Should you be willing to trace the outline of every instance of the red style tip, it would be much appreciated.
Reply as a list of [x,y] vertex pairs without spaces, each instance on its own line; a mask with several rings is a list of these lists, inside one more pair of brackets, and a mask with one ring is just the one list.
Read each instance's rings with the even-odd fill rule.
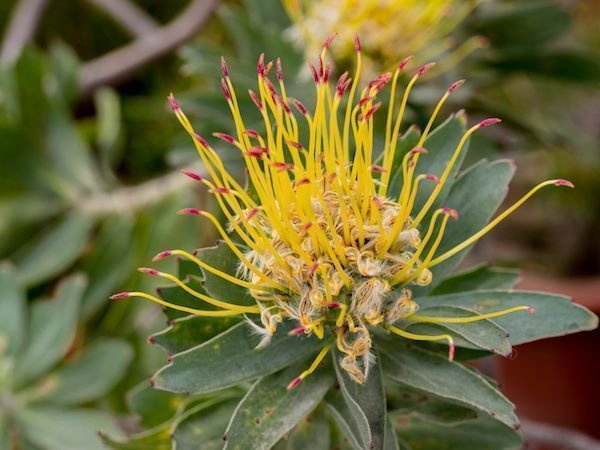
[[431,181],[437,184],[440,182],[440,179],[436,176],[432,174],[425,174],[424,177],[424,179]]
[[308,275],[309,276],[315,275],[314,274],[318,268],[320,263],[316,262],[309,268]]
[[288,391],[294,388],[300,384],[302,380],[302,378],[298,377],[288,384],[287,389]]
[[258,208],[254,208],[250,210],[246,216],[246,220],[248,221],[252,219],[259,211],[259,209]]
[[314,83],[318,83],[319,81],[319,76],[318,72],[316,68],[312,63],[308,63],[308,66],[311,72],[311,73]]
[[222,187],[216,187],[212,190],[216,193],[223,194],[230,194],[230,190],[228,188]]
[[175,112],[176,112],[180,111],[180,107],[178,103],[175,99],[173,93],[170,93],[168,97],[168,99],[171,109]]
[[221,85],[222,91],[227,101],[231,100],[231,96],[227,85],[224,79],[222,77],[221,81]]
[[536,313],[536,309],[533,307],[528,307],[527,311],[531,314],[535,314]]
[[255,92],[251,90],[248,90],[249,94],[252,100],[258,108],[260,110],[264,109],[263,108],[263,104],[262,103]]
[[361,52],[361,44],[358,33],[355,33],[354,37],[354,41],[355,51],[357,52]]
[[157,270],[149,268],[147,268],[141,267],[143,268],[138,268],[138,270],[139,272],[151,275],[158,275],[159,273]]
[[417,76],[421,76],[431,68],[437,64],[434,62],[430,62],[420,67],[417,72]]
[[263,152],[258,150],[250,150],[244,153],[245,155],[260,159],[262,158],[263,154]]
[[286,141],[287,144],[299,150],[301,150],[305,148],[298,142],[293,141],[289,140],[290,141]]
[[357,105],[359,107],[361,107],[367,103],[375,98],[375,96],[369,96],[360,99]]
[[172,252],[168,250],[159,253],[153,257],[152,261],[156,261],[164,259],[172,255]]
[[328,302],[327,304],[326,302],[326,307],[330,309],[336,309],[340,308],[341,304],[337,302]]
[[383,206],[382,202],[381,201],[378,197],[374,197],[373,196],[372,201],[378,208],[382,208]]
[[201,215],[202,213],[202,211],[198,209],[194,208],[185,208],[178,211],[177,212],[178,215]]
[[381,106],[381,104],[383,103],[379,102],[370,108],[364,116],[363,120],[366,121],[370,119],[374,114]]
[[267,76],[271,69],[272,69],[273,65],[273,61],[269,61],[265,66],[263,71],[263,75],[266,76]]
[[227,78],[229,77],[229,73],[228,68],[226,64],[225,58],[222,55],[221,57],[221,69],[224,77]]
[[401,71],[405,68],[408,63],[412,60],[412,56],[406,56],[398,65],[398,69]]
[[449,344],[449,353],[448,358],[451,363],[454,359],[455,353],[455,346],[453,342]]
[[564,179],[557,179],[552,181],[555,186],[566,186],[572,188],[574,188],[575,187],[573,183],[568,180]]
[[308,111],[307,109],[301,102],[294,98],[290,97],[289,98],[289,99],[292,103],[298,110],[302,115],[306,116],[308,115]]
[[264,53],[261,53],[257,64],[257,72],[261,77],[264,73]]
[[300,186],[305,184],[309,184],[310,182],[311,181],[307,178],[303,178],[299,180],[298,179],[295,183],[295,186]]
[[283,81],[283,76],[281,63],[281,59],[278,57],[276,61],[276,70],[277,78],[279,81]]
[[111,300],[115,300],[129,297],[131,293],[127,292],[122,292],[113,295],[108,298]]
[[423,154],[428,152],[425,148],[421,147],[415,147],[417,148],[413,148],[410,152],[411,155],[418,154]]
[[302,227],[301,232],[302,234],[306,233],[312,226],[313,224],[312,222],[308,222]]
[[277,169],[278,169],[278,171],[292,170],[294,169],[294,165],[292,163],[286,162],[274,162],[270,165],[273,167]]
[[289,334],[287,335],[299,335],[304,333],[305,332],[305,328],[303,327],[300,327],[293,329],[287,333]]
[[218,132],[213,133],[214,138],[215,137],[231,144],[235,143],[235,139],[231,136],[227,134]]
[[372,165],[371,168],[372,171],[374,172],[383,173],[388,171],[383,167],[376,165]]
[[181,170],[181,173],[196,181],[202,181],[203,178],[198,174],[194,172],[186,170]]
[[449,208],[442,208],[442,213],[449,216],[454,219],[458,219],[458,213],[455,209]]
[[492,125],[502,122],[502,120],[498,118],[489,118],[481,121],[478,125],[481,129],[482,128]]
[[331,70],[332,66],[330,61],[329,61],[326,66],[325,70],[323,74],[323,81],[324,83],[328,83]]
[[257,139],[259,138],[259,134],[257,131],[250,129],[245,129],[243,133],[250,137]]
[[448,89],[448,93],[452,93],[458,89],[458,88],[464,84],[465,80],[463,80],[465,79],[454,82]]
[[323,49],[328,49],[330,46],[332,42],[338,34],[337,32],[334,32],[328,36],[323,45]]
[[204,147],[209,149],[209,145],[207,141],[199,135],[195,133],[194,132],[193,137],[194,139]]

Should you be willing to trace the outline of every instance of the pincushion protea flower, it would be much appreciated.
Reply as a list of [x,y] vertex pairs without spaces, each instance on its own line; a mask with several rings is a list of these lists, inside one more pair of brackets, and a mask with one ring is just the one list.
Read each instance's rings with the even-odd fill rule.
[[[258,92],[248,92],[264,122],[264,134],[245,127],[238,104],[238,99],[224,59],[222,63],[222,90],[232,114],[236,130],[235,137],[221,133],[213,135],[238,148],[245,162],[252,189],[246,190],[225,168],[217,152],[198,135],[172,95],[169,100],[176,116],[192,138],[211,179],[184,170],[186,175],[204,184],[215,197],[229,224],[226,230],[211,212],[190,208],[178,213],[198,215],[210,220],[239,261],[238,277],[225,273],[184,250],[164,251],[155,260],[178,254],[227,281],[248,289],[256,305],[238,305],[231,299],[217,299],[196,291],[174,275],[146,268],[140,271],[170,280],[195,297],[218,308],[206,310],[177,305],[141,291],[117,294],[110,298],[143,297],[163,305],[195,315],[211,317],[246,315],[251,328],[262,337],[259,347],[265,347],[281,322],[290,321],[296,325],[290,333],[313,335],[324,342],[313,363],[288,385],[290,389],[314,371],[333,345],[342,354],[340,365],[357,383],[364,383],[372,363],[372,329],[378,326],[407,340],[448,342],[450,361],[454,355],[454,341],[450,334],[414,334],[394,325],[399,319],[410,318],[411,322],[437,324],[475,322],[522,311],[534,313],[532,306],[524,305],[466,317],[437,317],[418,314],[419,304],[412,299],[411,289],[416,285],[425,286],[432,282],[431,269],[480,239],[544,186],[574,186],[566,180],[551,180],[540,183],[486,226],[450,250],[438,253],[449,220],[460,220],[458,211],[443,207],[430,212],[470,136],[481,128],[500,122],[497,118],[484,119],[465,131],[442,173],[415,175],[420,159],[428,157],[424,143],[445,101],[462,84],[462,80],[451,85],[438,102],[416,146],[401,158],[400,169],[404,178],[399,195],[390,195],[389,186],[396,159],[397,143],[411,88],[433,64],[420,67],[405,87],[399,103],[396,99],[400,76],[409,62],[403,59],[394,72],[382,74],[362,88],[358,85],[361,69],[361,44],[355,37],[357,61],[355,74],[342,73],[336,84],[331,83],[332,67],[326,56],[332,38],[326,41],[315,66],[311,65],[317,100],[312,111],[286,93],[280,60],[266,63],[262,54],[258,62]],[[387,84],[391,85],[383,147],[378,149],[374,139],[374,121],[381,104],[379,98]],[[414,209],[415,199],[423,183],[435,184],[422,208]],[[244,244],[236,244],[229,235],[234,232]],[[274,68],[276,83],[269,77]]]
[[295,40],[302,40],[310,54],[317,51],[327,36],[327,30],[339,30],[341,43],[335,48],[335,57],[352,58],[352,34],[355,30],[363,37],[363,49],[366,54],[367,71],[382,67],[387,68],[391,67],[406,54],[415,54],[422,58],[438,57],[450,50],[448,65],[452,65],[474,50],[482,46],[484,42],[479,36],[469,39],[456,48],[448,36],[475,7],[479,1],[435,0],[380,0],[370,1],[348,0],[343,1],[329,0],[284,0],[283,3],[294,25],[291,32]]

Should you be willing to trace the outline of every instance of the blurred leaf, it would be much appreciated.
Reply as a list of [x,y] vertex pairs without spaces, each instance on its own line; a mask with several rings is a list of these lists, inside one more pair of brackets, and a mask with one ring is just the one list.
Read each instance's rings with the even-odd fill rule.
[[109,216],[101,226],[98,234],[94,240],[90,252],[84,257],[81,268],[88,275],[90,282],[84,294],[82,305],[82,315],[87,318],[95,313],[101,305],[106,304],[107,299],[125,280],[129,276],[133,260],[133,246],[134,218],[127,215]]
[[181,396],[151,388],[146,380],[135,387],[128,393],[127,402],[130,410],[140,418],[140,424],[146,428],[154,427],[165,422],[173,417],[183,401],[183,397]]
[[536,309],[536,314],[530,314],[526,311],[518,312],[494,318],[495,322],[509,333],[509,339],[512,345],[516,345],[544,338],[564,335],[586,330],[594,329],[598,323],[598,318],[591,312],[582,306],[572,303],[568,297],[537,292],[488,290],[427,297],[414,300],[423,308],[446,305],[462,307],[476,311],[482,314],[518,306],[530,306]]
[[350,378],[346,371],[341,368],[336,356],[334,359],[334,365],[338,383],[347,408],[353,416],[354,422],[358,425],[356,430],[364,447],[375,450],[385,448],[385,427],[387,414],[383,383],[383,376],[380,363],[376,361],[367,378],[362,386]]
[[511,428],[487,416],[483,416],[474,420],[470,420],[454,425],[442,425],[417,416],[399,416],[393,421],[400,436],[407,442],[410,450],[424,449],[431,450],[516,450],[522,448],[522,443],[518,433]]
[[324,415],[319,409],[307,416],[293,429],[288,438],[284,437],[279,443],[282,450],[303,450],[307,449],[316,450],[329,450],[336,447],[331,446],[331,434],[329,425]]
[[515,426],[518,422],[514,412],[514,405],[509,401],[486,380],[480,375],[458,363],[449,361],[444,357],[418,349],[414,347],[410,348],[396,341],[388,341],[383,344],[382,354],[385,373],[392,380],[407,386],[424,391],[445,399],[463,404],[493,415],[498,420],[510,426]]
[[34,409],[23,409],[17,412],[17,420],[21,425],[26,436],[31,442],[45,450],[101,450],[105,449],[98,435],[99,430],[108,431],[114,433],[119,433],[112,419],[108,414],[99,411],[84,409],[64,409],[56,407],[38,407]]
[[34,285],[60,274],[78,259],[87,243],[93,226],[93,221],[89,216],[72,214],[63,219],[49,230],[37,236],[15,256],[15,262],[18,272],[18,280],[26,286]]
[[234,317],[222,317],[216,318],[193,316],[188,316],[173,320],[168,328],[151,336],[150,341],[156,344],[165,350],[171,353],[178,353],[200,344],[232,327],[232,326],[241,319]]
[[[505,198],[508,184],[514,174],[514,163],[504,160],[492,162],[483,162],[470,168],[461,175],[453,185],[446,201],[446,206],[457,210],[459,215],[458,219],[454,221],[449,221],[441,244],[435,255],[441,255],[467,239],[486,225],[493,214]],[[433,287],[443,280],[460,262],[473,246],[471,246],[447,260],[432,268],[433,280],[431,287]]]
[[489,38],[495,48],[525,52],[529,55],[535,54],[531,47],[538,47],[555,39],[564,33],[570,25],[570,14],[566,8],[556,3],[542,0],[532,0],[525,2],[519,2],[510,4],[490,5],[489,13],[478,16],[473,22],[475,31]]
[[4,262],[0,267],[0,360],[5,355],[11,357],[15,356],[21,348],[26,332],[26,299],[23,291],[16,281],[16,277],[14,269]]
[[149,430],[139,433],[126,440],[122,440],[116,439],[102,430],[99,435],[105,445],[110,448],[116,450],[172,450],[171,435],[171,427],[170,423],[166,423]]
[[[507,356],[511,354],[512,350],[507,331],[497,325],[492,320],[486,319],[474,322],[466,323],[421,323],[417,322],[413,325],[409,325],[408,330],[415,333],[433,335],[447,333],[460,337],[466,341],[467,347],[483,349],[503,356]],[[417,314],[421,316],[438,317],[470,317],[480,315],[476,311],[461,307],[449,306],[432,306],[434,307],[421,308]],[[465,343],[455,342],[456,344],[465,346]]]
[[193,450],[198,448],[198,444],[202,442],[202,449],[211,450],[219,450],[223,448],[224,444],[223,436],[235,408],[240,399],[234,401],[222,402],[207,401],[199,404],[191,408],[187,411],[173,423],[173,446],[179,450]]
[[59,98],[64,104],[64,106],[69,106],[72,101],[74,101],[79,93],[79,63],[75,52],[70,48],[59,42],[51,44],[50,51],[50,58],[49,63],[51,70],[51,78],[53,83],[50,87],[51,91],[49,94],[55,98]]
[[30,333],[26,348],[19,356],[15,370],[15,379],[19,385],[25,385],[49,369],[63,357],[70,347],[75,332],[81,297],[86,285],[85,278],[81,275],[73,275],[61,282],[53,299],[44,301],[38,301],[32,304],[29,325]]
[[107,88],[100,88],[95,92],[94,101],[97,114],[97,135],[96,139],[99,152],[100,163],[105,175],[112,174],[111,168],[118,160],[119,141],[121,134],[121,112],[120,99],[117,93],[113,89]]
[[512,289],[520,277],[518,270],[480,265],[454,274],[445,279],[431,291],[431,295],[438,295],[485,289]]
[[253,385],[237,407],[226,432],[227,439],[223,450],[241,450],[251,448],[255,450],[268,450],[317,406],[333,383],[333,375],[328,371],[322,370],[306,378],[295,388],[288,390],[286,386],[306,368],[307,363],[290,366],[282,372],[267,376],[259,380]]
[[124,341],[113,339],[100,338],[90,344],[90,345],[81,356],[74,361],[70,361],[65,365],[41,380],[38,389],[43,394],[36,397],[36,401],[66,405],[71,405],[88,402],[97,399],[108,392],[123,376],[133,357],[133,353],[129,344]]
[[327,397],[325,404],[327,411],[333,419],[339,431],[340,437],[349,449],[360,450],[364,449],[364,446],[361,442],[360,434],[361,434],[359,426],[356,422],[353,414],[350,410],[341,393],[331,390]]
[[[286,327],[281,326],[267,347],[260,349],[255,348],[259,342],[259,336],[253,335],[248,324],[240,323],[206,342],[174,356],[170,365],[163,368],[153,376],[153,380],[157,388],[173,392],[202,393],[218,390],[280,370],[316,352],[321,344],[317,339],[287,335]],[[289,351],[291,345],[294,349],[293,353]]]

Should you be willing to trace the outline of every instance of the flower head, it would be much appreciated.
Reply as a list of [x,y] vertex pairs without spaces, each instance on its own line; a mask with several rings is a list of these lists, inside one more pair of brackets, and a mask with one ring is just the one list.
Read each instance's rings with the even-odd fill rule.
[[[420,159],[427,158],[426,139],[443,104],[462,82],[453,83],[439,100],[416,146],[398,159],[398,138],[411,89],[431,64],[417,68],[397,103],[398,78],[406,63],[400,64],[394,73],[385,73],[360,87],[361,45],[356,37],[357,66],[352,78],[345,72],[334,82],[327,58],[328,38],[313,70],[317,101],[312,111],[286,94],[281,63],[266,62],[262,54],[257,65],[258,90],[248,92],[264,122],[264,132],[247,129],[240,112],[237,95],[224,60],[222,64],[224,94],[235,124],[234,136],[216,132],[214,136],[237,148],[245,162],[251,186],[246,191],[225,168],[217,152],[197,134],[174,98],[169,98],[175,114],[192,139],[210,177],[203,177],[188,171],[183,173],[206,186],[216,199],[229,224],[226,230],[212,213],[190,207],[178,213],[201,216],[211,221],[240,262],[237,276],[223,272],[182,249],[160,252],[155,259],[178,255],[188,258],[209,272],[248,290],[257,304],[245,307],[195,291],[175,276],[152,269],[139,269],[144,273],[169,279],[197,298],[218,308],[210,311],[176,305],[142,292],[116,294],[114,299],[130,296],[144,297],[170,307],[201,316],[247,315],[252,329],[262,337],[260,346],[265,346],[284,320],[293,323],[291,334],[307,334],[323,340],[324,345],[311,366],[289,385],[293,387],[311,373],[334,345],[340,353],[341,365],[356,382],[363,383],[373,363],[371,330],[378,326],[408,339],[424,341],[447,340],[451,359],[455,348],[449,334],[427,335],[411,333],[396,325],[400,319],[433,323],[471,322],[519,311],[533,311],[527,305],[470,317],[430,317],[418,315],[418,305],[412,298],[411,289],[416,285],[426,286],[432,282],[432,268],[477,241],[542,187],[549,185],[571,185],[565,180],[551,180],[540,184],[482,229],[449,251],[437,254],[449,221],[459,219],[459,212],[449,208],[431,210],[470,136],[481,128],[501,121],[494,118],[484,120],[466,130],[441,174],[416,174]],[[390,93],[383,144],[379,149],[374,138],[374,119],[381,110],[379,100],[388,84]],[[415,198],[425,182],[434,185],[422,207],[415,208]],[[393,171],[401,172],[403,181],[399,192],[393,195],[389,187]],[[236,245],[228,235],[235,232],[244,245]],[[275,64],[275,78],[270,71]]]

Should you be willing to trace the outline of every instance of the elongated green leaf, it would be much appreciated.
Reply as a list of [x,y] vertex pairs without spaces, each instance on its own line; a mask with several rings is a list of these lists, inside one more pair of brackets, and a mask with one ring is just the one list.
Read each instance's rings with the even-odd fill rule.
[[474,410],[439,398],[405,386],[390,386],[387,392],[387,397],[389,404],[389,411],[388,416],[396,419],[400,416],[415,414],[430,421],[443,424],[455,424],[477,418],[479,414]]
[[322,343],[316,339],[294,336],[288,336],[284,326],[274,335],[269,345],[262,349],[255,349],[261,339],[251,333],[249,325],[245,323],[240,323],[205,343],[174,356],[170,365],[163,368],[153,378],[156,388],[174,392],[202,393],[217,390],[275,372],[303,359],[316,352]]
[[480,375],[455,362],[450,362],[447,358],[412,347],[410,349],[404,344],[392,341],[385,341],[382,352],[386,375],[391,379],[404,385],[430,393],[434,395],[472,407],[495,416],[500,421],[510,426],[516,425],[518,421],[514,413],[514,405],[509,401],[484,378]]
[[127,403],[129,408],[139,419],[141,425],[146,428],[151,428],[161,424],[172,418],[184,402],[184,396],[179,395],[151,388],[147,381],[143,381],[128,392],[127,397]]
[[[505,198],[508,184],[514,173],[514,165],[511,161],[501,160],[493,162],[483,162],[472,167],[459,177],[452,187],[446,201],[446,206],[457,210],[459,215],[457,221],[449,221],[441,244],[435,255],[441,255],[467,239],[485,226]],[[450,274],[468,252],[471,246],[447,260],[432,268],[433,278],[431,287],[434,287]]]
[[16,281],[16,275],[14,269],[7,264],[1,264],[0,270],[0,355],[13,356],[18,352],[22,344],[26,329],[26,306],[24,293]]
[[30,286],[46,280],[64,271],[80,256],[88,240],[94,221],[89,217],[81,215],[70,215],[49,231],[37,237],[25,248],[20,251],[15,260],[18,272],[18,280],[26,286]]
[[522,443],[517,431],[489,417],[483,416],[477,419],[465,421],[454,425],[445,425],[430,421],[425,418],[413,415],[406,415],[392,412],[393,421],[399,434],[412,450],[422,449],[433,450],[517,450],[522,448]]
[[509,289],[513,288],[519,278],[519,271],[517,270],[481,265],[455,274],[445,279],[431,291],[431,295],[439,295],[486,289]]
[[320,370],[307,378],[295,388],[287,391],[287,386],[306,366],[308,362],[289,367],[285,370],[275,374],[267,376],[257,381],[248,392],[237,407],[226,432],[226,442],[224,450],[268,450],[317,406],[333,383],[333,375],[328,370]]
[[[480,320],[476,322],[464,323],[445,323],[437,324],[423,323],[416,323],[408,327],[410,332],[433,335],[447,333],[462,338],[462,342],[457,340],[456,344],[471,348],[487,350],[505,356],[511,355],[512,350],[507,331],[496,324],[491,320]],[[418,314],[421,316],[438,317],[470,317],[480,315],[475,311],[460,307],[450,306],[433,306],[419,310]]]
[[202,443],[202,449],[213,450],[223,449],[224,443],[223,437],[228,424],[239,400],[234,401],[220,402],[215,403],[211,401],[201,403],[192,408],[187,411],[173,423],[172,430],[172,437],[175,448],[179,450],[192,450],[197,449],[199,444]]
[[66,409],[50,407],[38,407],[34,409],[22,409],[17,412],[17,421],[21,426],[27,439],[36,445],[46,450],[101,450],[105,449],[98,435],[99,430],[118,434],[119,432],[112,418],[104,412],[87,409]]
[[149,340],[171,353],[178,353],[200,344],[230,328],[240,320],[238,317],[222,317],[216,318],[193,316],[188,316],[173,320],[168,328],[151,336]]
[[457,306],[474,310],[480,313],[488,313],[513,307],[526,305],[535,308],[536,314],[529,314],[526,310],[499,317],[492,320],[508,332],[511,344],[515,345],[544,338],[563,335],[596,328],[598,324],[598,320],[596,316],[584,307],[575,304],[567,297],[537,292],[488,290],[428,297],[415,300],[423,308],[440,305]]
[[384,450],[405,450],[406,447],[404,443],[398,440],[389,415],[386,419],[385,438],[384,446]]
[[36,398],[45,402],[66,405],[71,405],[88,402],[97,399],[108,391],[120,380],[132,359],[133,351],[127,342],[114,339],[101,339],[92,343],[88,349],[76,360],[67,364],[45,378],[41,380],[38,390],[44,393]]
[[81,275],[73,275],[61,283],[57,290],[56,296],[52,300],[35,302],[31,308],[30,331],[28,345],[19,359],[15,371],[15,379],[19,385],[26,384],[49,369],[64,356],[68,349],[74,336],[77,320],[81,297],[86,285],[85,278]]
[[104,431],[100,431],[99,435],[105,445],[109,448],[116,450],[172,450],[171,429],[171,424],[167,422],[149,430],[137,434],[126,440],[120,439],[116,439]]
[[364,385],[360,385],[351,379],[348,375],[339,365],[338,359],[334,357],[337,380],[348,409],[353,416],[355,422],[358,426],[358,431],[362,442],[366,448],[379,449],[384,449],[386,416],[386,403],[384,394],[383,377],[380,363],[376,362],[370,372]]
[[290,434],[289,438],[285,438],[280,441],[277,448],[288,450],[303,450],[307,449],[316,450],[329,450],[336,447],[331,447],[331,431],[324,414],[318,410],[313,413],[305,417],[294,429]]
[[330,392],[325,403],[326,409],[329,414],[337,426],[337,432],[334,436],[334,440],[340,440],[350,448],[357,450],[362,450],[364,447],[360,439],[358,427],[355,422],[352,414],[342,396],[341,393],[333,394]]

